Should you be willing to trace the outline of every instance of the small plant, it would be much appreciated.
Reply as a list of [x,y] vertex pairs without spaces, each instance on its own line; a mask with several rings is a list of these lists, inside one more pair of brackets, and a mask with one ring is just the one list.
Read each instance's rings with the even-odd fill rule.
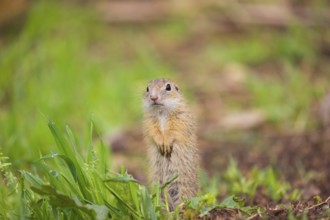
[[234,195],[238,196],[243,195],[247,195],[252,199],[257,195],[257,191],[261,191],[264,195],[273,200],[276,201],[283,199],[297,200],[300,199],[302,193],[297,189],[293,189],[289,183],[282,181],[278,174],[270,167],[262,169],[255,167],[251,171],[248,176],[243,174],[239,169],[236,160],[230,159],[229,164],[226,170],[220,174],[214,175],[211,177],[206,176],[206,174],[202,173],[201,183],[203,192],[207,192],[214,196]]
[[10,219],[12,212],[11,208],[14,204],[18,202],[14,196],[18,191],[18,184],[19,184],[18,180],[13,173],[11,169],[11,163],[7,162],[9,158],[5,156],[0,152],[0,177],[1,175],[0,182],[0,219]]
[[276,201],[284,198],[289,199],[290,198],[295,200],[300,198],[301,192],[296,190],[292,190],[290,184],[281,180],[275,171],[270,167],[264,169],[260,169],[256,167],[251,171],[249,178],[245,177],[238,168],[236,163],[232,158],[227,169],[223,175],[224,182],[226,183],[226,187],[229,194],[237,195],[242,194],[247,194],[254,198],[257,190],[262,190],[264,194]]
[[256,212],[257,209],[253,207],[247,206],[245,204],[244,200],[239,198],[235,196],[230,196],[224,199],[222,202],[218,203],[215,198],[214,195],[209,194],[205,194],[205,195],[198,197],[196,197],[186,202],[186,205],[184,210],[181,216],[185,219],[195,219],[196,217],[203,218],[210,214],[211,213],[217,210],[229,210],[238,212],[243,216],[247,217],[252,215],[252,213]]

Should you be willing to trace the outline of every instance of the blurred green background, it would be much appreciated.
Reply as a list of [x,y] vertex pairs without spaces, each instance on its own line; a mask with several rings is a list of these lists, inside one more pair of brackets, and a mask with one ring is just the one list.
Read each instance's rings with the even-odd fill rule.
[[[297,164],[302,164],[301,170],[318,169],[324,174],[320,180],[320,192],[327,192],[322,185],[330,176],[325,170],[328,163],[320,157],[325,156],[324,149],[299,153],[306,143],[311,150],[314,145],[299,139],[310,134],[318,134],[329,130],[330,101],[325,98],[330,89],[330,54],[329,3],[325,1],[234,1],[167,1],[68,1],[22,0],[18,1],[4,0],[0,6],[0,150],[17,169],[36,170],[34,160],[55,150],[53,138],[47,126],[47,119],[52,119],[64,130],[66,124],[73,129],[81,141],[88,137],[88,123],[93,120],[102,138],[117,151],[130,151],[140,156],[138,163],[143,163],[144,148],[141,136],[140,125],[142,115],[140,102],[146,83],[155,77],[169,77],[178,82],[197,116],[200,129],[199,136],[204,168],[208,171],[222,170],[230,155],[240,161],[245,171],[255,165],[276,165],[281,158],[279,152],[285,151],[287,136],[297,137],[303,144],[284,155],[298,154]],[[305,159],[314,154],[324,163],[305,164]],[[136,157],[132,154],[118,160],[119,165],[130,166],[130,157]],[[296,160],[288,156],[285,166]],[[213,155],[218,158],[214,160],[206,159]],[[264,137],[269,138],[270,142],[264,142]],[[138,146],[133,151],[129,146]],[[251,153],[242,159],[247,151]],[[139,176],[139,171],[131,170]],[[124,140],[118,139],[118,133]]]
[[[227,2],[219,3],[209,2],[194,4],[169,2],[165,3],[150,1],[149,4],[136,2],[95,2],[33,1],[19,1],[15,4],[4,0],[1,11],[10,15],[2,16],[0,66],[1,135],[0,139],[2,151],[18,164],[32,160],[38,156],[39,152],[48,152],[52,142],[45,121],[50,118],[62,125],[68,124],[83,133],[87,123],[90,119],[94,120],[103,133],[108,133],[137,122],[141,117],[140,98],[147,80],[157,77],[171,77],[178,80],[186,90],[187,96],[198,105],[198,99],[208,99],[202,94],[212,92],[225,104],[213,106],[215,112],[238,110],[250,107],[261,109],[266,115],[268,121],[289,127],[296,123],[309,123],[310,108],[327,90],[329,74],[328,54],[329,50],[329,29],[324,27],[322,16],[316,14],[325,2],[320,1],[316,4],[302,5],[298,9],[315,10],[312,15],[303,20],[286,11],[288,18],[281,19],[281,9],[295,9],[295,5],[289,6],[283,3],[273,4],[275,8],[257,8],[252,10],[269,10],[275,14],[263,22],[262,17],[239,18],[244,8]],[[230,101],[230,93],[219,93],[224,83],[214,84],[223,76],[235,78],[243,78],[246,90],[251,94],[249,102],[240,102],[235,97]],[[196,86],[202,91],[200,95],[193,91]],[[141,16],[134,15],[133,11],[140,12]],[[204,116],[200,115],[201,124]],[[228,100],[223,96],[229,96]]]
[[37,158],[40,151],[44,153],[49,151],[53,142],[46,124],[48,117],[63,125],[68,124],[82,133],[90,119],[94,120],[103,132],[107,132],[136,121],[141,116],[140,103],[140,98],[147,80],[151,79],[157,76],[169,75],[173,71],[158,55],[149,43],[143,32],[130,27],[121,31],[108,27],[105,23],[100,21],[100,16],[93,9],[60,1],[38,1],[29,3],[23,18],[19,22],[21,26],[19,30],[12,24],[2,31],[1,58],[0,64],[1,106],[1,142],[2,152],[18,163],[24,162]]

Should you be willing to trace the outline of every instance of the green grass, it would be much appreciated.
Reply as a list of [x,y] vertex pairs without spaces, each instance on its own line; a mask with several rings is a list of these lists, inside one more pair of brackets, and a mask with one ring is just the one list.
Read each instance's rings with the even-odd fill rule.
[[[152,196],[146,187],[141,185],[123,170],[121,173],[115,173],[110,170],[109,161],[109,153],[101,141],[97,142],[89,141],[89,148],[84,148],[76,142],[77,139],[68,127],[65,137],[59,130],[51,120],[49,126],[57,146],[54,152],[50,154],[41,156],[39,160],[34,161],[36,170],[35,174],[24,170],[20,170],[18,177],[13,181],[17,183],[9,183],[5,178],[4,183],[10,187],[16,184],[20,185],[19,189],[20,197],[15,198],[21,202],[21,206],[17,206],[19,210],[12,208],[2,210],[0,216],[4,219],[18,218],[23,219],[29,218],[38,219],[105,219],[109,217],[117,219],[121,218],[148,219],[156,219],[156,210],[162,208],[155,206],[160,203],[154,200],[159,200],[159,191]],[[5,169],[9,164],[4,164],[1,168],[2,172],[10,174],[11,172]],[[3,196],[11,191],[1,187]],[[91,122],[90,129],[92,134],[93,125]],[[9,205],[3,202],[3,208]]]

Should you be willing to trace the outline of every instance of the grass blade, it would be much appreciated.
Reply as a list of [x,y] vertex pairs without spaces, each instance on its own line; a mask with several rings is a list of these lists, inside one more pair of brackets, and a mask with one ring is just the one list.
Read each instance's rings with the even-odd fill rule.
[[161,190],[162,190],[168,186],[170,184],[176,179],[177,179],[178,175],[176,175],[174,176],[165,183],[161,188]]
[[137,180],[132,177],[128,176],[118,176],[120,177],[109,178],[103,181],[106,182],[133,182],[138,183]]
[[92,200],[92,196],[88,189],[90,186],[82,170],[83,164],[78,162],[74,152],[67,142],[64,137],[58,130],[55,124],[55,123],[50,120],[48,124],[51,131],[59,149],[61,153],[62,154],[57,156],[61,158],[66,162],[68,166],[73,177],[78,184],[83,195],[86,200]]
[[142,207],[144,219],[149,219],[156,220],[157,218],[156,219],[155,207],[153,205],[151,197],[148,191],[145,187],[143,187],[141,188],[142,202]]
[[121,214],[120,210],[113,206],[103,198],[104,203],[108,208],[110,211],[111,212],[115,214],[115,215],[119,217],[122,216],[122,212]]
[[26,171],[21,170],[20,172],[24,178],[25,179],[29,181],[32,185],[37,186],[41,186],[43,183],[43,181],[39,178]]
[[139,219],[140,217],[138,213],[128,204],[112,189],[107,185],[105,185],[105,186],[112,195],[123,205],[130,211],[132,215]]

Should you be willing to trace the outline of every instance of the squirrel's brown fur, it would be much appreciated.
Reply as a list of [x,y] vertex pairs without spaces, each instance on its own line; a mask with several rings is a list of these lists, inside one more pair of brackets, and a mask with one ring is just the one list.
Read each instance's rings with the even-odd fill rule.
[[180,92],[177,85],[167,79],[155,79],[149,83],[143,98],[144,118],[144,131],[148,147],[148,156],[150,161],[151,175],[152,182],[160,182],[160,184],[164,184],[175,175],[178,175],[177,179],[168,186],[167,195],[171,211],[178,205],[184,199],[188,199],[195,196],[198,190],[198,178],[199,156],[198,156],[195,131],[196,130],[194,118],[187,107],[183,97]]

